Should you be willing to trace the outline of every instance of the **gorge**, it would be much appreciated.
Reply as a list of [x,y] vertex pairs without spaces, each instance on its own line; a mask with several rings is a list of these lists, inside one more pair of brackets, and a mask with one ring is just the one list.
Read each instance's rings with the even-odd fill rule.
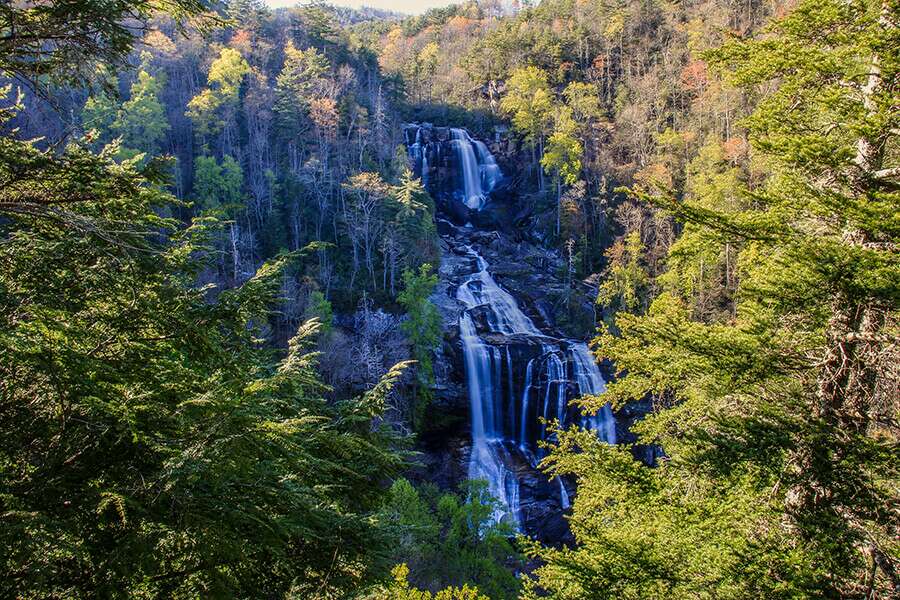
[[[490,494],[500,501],[494,519],[506,521],[517,530],[554,541],[566,537],[560,514],[569,507],[572,486],[558,477],[550,483],[537,466],[546,453],[543,443],[554,440],[553,423],[563,427],[579,426],[593,429],[605,443],[617,443],[617,424],[609,404],[596,415],[583,415],[571,402],[579,396],[602,394],[606,382],[585,341],[565,336],[554,321],[552,308],[535,306],[535,300],[505,289],[499,281],[512,283],[516,276],[509,268],[511,262],[529,255],[544,261],[560,258],[543,256],[544,251],[529,243],[512,222],[498,220],[495,203],[515,204],[516,194],[486,143],[473,138],[466,129],[410,124],[403,129],[416,173],[436,199],[442,246],[440,282],[433,301],[440,307],[447,339],[453,340],[444,353],[454,355],[464,368],[442,373],[440,379],[461,379],[470,420],[465,477],[486,480]],[[534,282],[538,294],[561,282]],[[484,257],[491,256],[505,267],[499,269]],[[542,271],[553,272],[549,262]]]

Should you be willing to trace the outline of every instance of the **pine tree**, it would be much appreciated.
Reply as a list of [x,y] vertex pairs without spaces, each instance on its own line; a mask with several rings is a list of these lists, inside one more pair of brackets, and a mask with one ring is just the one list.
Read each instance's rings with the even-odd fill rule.
[[311,130],[313,123],[310,114],[311,102],[325,94],[326,78],[331,68],[327,58],[314,48],[303,50],[295,48],[294,44],[289,40],[284,48],[285,58],[281,71],[276,78],[274,112],[280,135],[287,147],[288,164],[293,172],[299,171],[304,159],[305,149],[303,143],[304,134]]
[[156,156],[161,152],[169,127],[164,108],[158,98],[164,82],[153,76],[142,68],[138,73],[136,81],[132,84],[129,99],[123,103],[111,127],[113,131],[121,137],[124,148],[150,156]]

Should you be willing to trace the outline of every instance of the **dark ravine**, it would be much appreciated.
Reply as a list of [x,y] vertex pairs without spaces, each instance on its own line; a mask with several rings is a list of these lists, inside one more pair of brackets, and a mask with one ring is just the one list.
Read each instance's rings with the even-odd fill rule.
[[[551,438],[539,418],[558,419],[567,426],[580,425],[596,429],[601,438],[611,443],[630,435],[607,407],[598,416],[583,416],[570,402],[580,394],[601,392],[605,381],[583,341],[567,335],[558,322],[555,300],[570,286],[557,274],[565,273],[562,256],[531,242],[511,179],[495,171],[492,149],[462,130],[411,124],[404,129],[410,157],[438,206],[438,227],[441,237],[441,262],[438,287],[432,297],[442,316],[444,340],[435,357],[435,400],[430,409],[429,428],[422,438],[425,465],[420,476],[448,488],[472,477],[487,479],[493,492],[506,506],[498,515],[526,533],[547,543],[565,543],[571,540],[564,516],[574,490],[571,482],[551,481],[535,466],[545,453],[538,441]],[[584,285],[567,296],[590,310],[595,291]],[[475,184],[464,175],[481,177]]]

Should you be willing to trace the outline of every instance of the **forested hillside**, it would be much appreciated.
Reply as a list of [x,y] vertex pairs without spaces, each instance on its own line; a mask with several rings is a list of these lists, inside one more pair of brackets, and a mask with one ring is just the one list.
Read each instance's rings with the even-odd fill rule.
[[0,14],[0,596],[14,598],[173,597],[470,600],[516,598],[900,598],[900,332],[896,316],[900,292],[900,149],[900,6],[892,0],[787,0],[783,1],[545,0],[535,3],[465,2],[415,15],[313,4],[272,11],[259,0],[66,2],[6,2]]

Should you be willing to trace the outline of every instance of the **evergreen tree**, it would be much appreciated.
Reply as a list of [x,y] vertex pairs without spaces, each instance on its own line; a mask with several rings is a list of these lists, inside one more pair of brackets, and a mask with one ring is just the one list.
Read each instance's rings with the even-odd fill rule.
[[[389,496],[379,516],[392,533],[393,559],[402,562],[400,569],[394,572],[396,582],[387,589],[403,598],[403,593],[422,593],[408,588],[407,577],[418,587],[438,591],[436,597],[450,593],[446,586],[462,587],[475,586],[487,597],[497,600],[516,598],[519,587],[517,579],[507,568],[507,564],[517,564],[520,558],[510,542],[512,532],[508,526],[494,521],[493,517],[498,501],[490,496],[485,481],[470,481],[462,485],[458,493],[440,493],[432,486],[426,485],[418,490],[404,479],[398,479],[391,487]],[[390,596],[376,595],[379,600]]]
[[195,284],[209,228],[216,224],[207,219],[182,232],[153,209],[173,200],[143,176],[134,160],[112,162],[115,144],[97,157],[77,140],[60,155],[37,149],[34,144],[5,137],[0,138],[0,240],[0,436],[0,507],[5,525],[0,529],[2,596],[74,597],[123,596],[173,597],[344,594],[381,575],[382,534],[370,515],[380,504],[384,489],[380,481],[403,466],[392,432],[374,426],[397,369],[365,397],[334,404],[324,401],[325,388],[316,371],[316,355],[308,351],[315,325],[301,326],[283,357],[259,342],[260,328],[277,299],[285,257],[261,267],[245,285],[210,296],[210,288]]
[[122,137],[124,148],[150,156],[155,156],[161,152],[169,127],[164,108],[158,97],[164,83],[143,69],[138,72],[136,81],[132,84],[129,99],[123,103],[111,127],[115,133]]
[[[744,124],[757,160],[771,171],[766,180],[752,188],[735,182],[741,202],[710,192],[679,199],[664,189],[635,191],[642,199],[667,209],[696,230],[691,237],[717,254],[724,243],[738,250],[735,316],[710,322],[697,321],[683,290],[661,293],[643,316],[620,313],[615,323],[622,335],[602,334],[597,341],[599,355],[612,359],[623,375],[601,398],[587,401],[588,410],[650,396],[657,410],[636,427],[642,442],[660,445],[666,454],[656,469],[645,469],[627,450],[605,446],[585,432],[561,432],[558,447],[546,463],[553,474],[574,474],[579,485],[571,523],[579,546],[560,550],[531,546],[531,553],[546,561],[530,584],[529,597],[584,598],[652,597],[888,598],[900,592],[896,505],[898,480],[897,439],[897,302],[900,297],[897,215],[900,207],[894,149],[898,127],[898,12],[893,3],[812,1],[802,2],[763,36],[732,40],[706,57],[748,95],[762,86],[770,90]],[[709,182],[721,176],[721,166],[707,165]]]
[[432,395],[431,388],[434,383],[432,356],[441,339],[441,319],[436,307],[429,299],[438,281],[437,276],[431,273],[431,265],[423,264],[417,273],[409,269],[405,270],[403,274],[404,289],[396,298],[406,312],[407,318],[402,327],[412,347],[412,354],[417,362],[418,390],[414,405],[413,426],[419,425]]
[[330,65],[326,57],[314,48],[303,50],[295,48],[293,42],[289,40],[284,48],[285,58],[281,71],[277,76],[274,92],[274,111],[276,122],[279,127],[279,135],[287,145],[286,152],[290,168],[295,172],[299,170],[304,158],[303,136],[314,126],[309,113],[312,101],[324,95]]
[[164,9],[175,22],[180,23],[189,18],[194,18],[196,27],[209,28],[213,19],[208,15],[200,16],[207,8],[206,3],[196,0],[175,0],[164,4],[142,0],[117,0],[101,3],[79,0],[72,2],[54,2],[37,5],[22,3],[5,5],[0,14],[0,72],[10,77],[21,77],[35,82],[44,81],[86,83],[94,80],[98,62],[114,68],[124,66],[134,44],[134,32],[147,28],[159,9]]
[[243,179],[241,166],[230,156],[226,156],[219,164],[213,156],[199,156],[195,159],[194,194],[199,209],[204,210],[218,208],[224,208],[230,212],[241,206]]

